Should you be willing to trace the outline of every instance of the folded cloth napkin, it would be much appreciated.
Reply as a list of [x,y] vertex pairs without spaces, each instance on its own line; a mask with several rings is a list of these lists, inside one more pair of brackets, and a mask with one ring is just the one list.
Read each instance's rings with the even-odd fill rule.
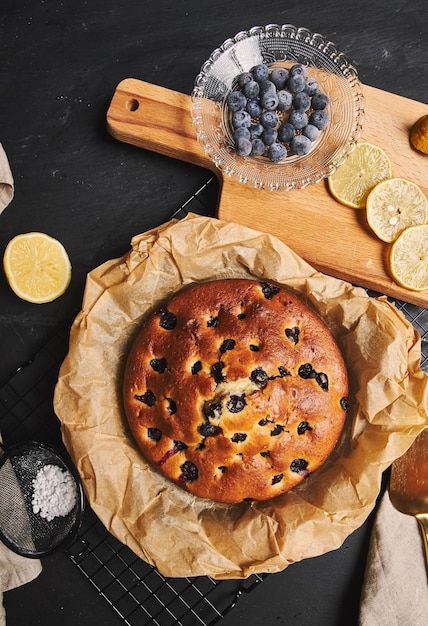
[[428,626],[428,581],[424,547],[417,520],[413,517],[398,512],[391,503],[387,490],[381,500],[374,522],[370,543],[360,606],[360,626]]
[[14,181],[6,154],[1,144],[0,145],[0,213],[6,208],[13,198],[14,194]]
[[7,591],[29,582],[34,579],[40,574],[42,567],[40,560],[36,559],[31,559],[20,556],[14,553],[7,548],[0,541],[0,626],[4,626],[6,622],[5,610],[3,604],[3,592]]

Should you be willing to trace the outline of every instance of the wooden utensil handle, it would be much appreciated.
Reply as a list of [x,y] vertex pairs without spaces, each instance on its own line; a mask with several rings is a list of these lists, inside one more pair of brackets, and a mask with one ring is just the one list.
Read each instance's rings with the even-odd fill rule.
[[420,527],[424,545],[426,558],[427,571],[428,573],[428,514],[417,514],[416,517]]

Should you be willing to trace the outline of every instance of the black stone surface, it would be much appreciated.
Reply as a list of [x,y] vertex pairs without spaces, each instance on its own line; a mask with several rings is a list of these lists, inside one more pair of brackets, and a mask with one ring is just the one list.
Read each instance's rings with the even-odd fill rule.
[[[106,132],[105,115],[117,83],[129,76],[189,94],[202,63],[226,38],[255,25],[289,23],[305,27],[329,37],[357,66],[362,82],[427,104],[428,14],[426,0],[351,0],[344,2],[305,0],[293,3],[265,0],[160,1],[152,2],[117,0],[2,0],[0,8],[0,140],[8,156],[15,181],[15,199],[0,216],[0,255],[13,235],[32,230],[43,231],[61,240],[70,254],[74,277],[65,296],[48,305],[32,305],[16,299],[0,271],[0,381],[4,381],[18,366],[33,356],[57,327],[71,319],[79,309],[88,270],[127,251],[131,237],[163,222],[209,178],[208,171],[115,141]],[[358,606],[371,523],[371,518],[335,552],[289,566],[284,572],[270,576],[250,594],[244,594],[221,624],[317,626],[357,625]],[[113,626],[125,623],[71,561],[64,551],[43,560],[43,572],[35,581],[5,594],[8,626],[77,626]],[[207,212],[215,216],[215,201]]]

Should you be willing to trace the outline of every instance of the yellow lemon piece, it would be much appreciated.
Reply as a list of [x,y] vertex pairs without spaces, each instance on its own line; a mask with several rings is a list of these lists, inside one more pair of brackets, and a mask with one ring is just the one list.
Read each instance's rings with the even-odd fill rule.
[[400,285],[412,290],[421,291],[428,289],[428,223],[407,228],[401,233],[391,247],[390,256],[390,269],[393,279]]
[[330,192],[335,199],[341,203],[352,208],[365,208],[366,200],[369,193],[378,182],[392,177],[392,166],[390,158],[382,148],[367,142],[359,142],[342,165],[332,174],[327,179]]
[[416,121],[411,129],[410,134],[410,140],[414,148],[423,153],[428,155],[428,114],[421,117]]
[[369,194],[367,198],[366,211],[368,224],[379,238],[386,242],[393,242],[402,231],[410,226],[427,223],[428,217],[428,204],[427,199],[421,188],[413,182],[403,178],[391,178],[391,179],[378,183]]
[[4,254],[3,263],[5,274],[11,288],[18,296],[26,301],[39,304],[49,302],[59,297],[66,291],[71,279],[71,264],[66,250],[59,241],[43,233],[37,231],[18,235],[9,241]]

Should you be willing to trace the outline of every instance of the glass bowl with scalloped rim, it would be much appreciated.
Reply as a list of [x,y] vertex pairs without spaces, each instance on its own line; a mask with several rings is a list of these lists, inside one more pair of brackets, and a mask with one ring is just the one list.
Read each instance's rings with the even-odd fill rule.
[[[339,51],[333,43],[319,34],[287,24],[283,25],[270,24],[242,31],[213,51],[208,60],[204,62],[195,80],[191,98],[191,113],[198,140],[216,167],[227,175],[253,187],[276,191],[298,189],[320,182],[334,172],[344,161],[355,145],[361,133],[364,116],[364,99],[357,71],[344,53]],[[234,129],[231,110],[228,104],[229,93],[238,89],[238,76],[262,64],[268,66],[270,72],[275,68],[290,69],[295,63],[305,66],[307,76],[318,82],[319,90],[328,96],[327,112],[328,124],[319,134],[306,155],[293,154],[287,146],[287,155],[281,162],[273,162],[265,153],[259,156],[238,156],[235,148]],[[254,123],[260,121],[253,118]]]

